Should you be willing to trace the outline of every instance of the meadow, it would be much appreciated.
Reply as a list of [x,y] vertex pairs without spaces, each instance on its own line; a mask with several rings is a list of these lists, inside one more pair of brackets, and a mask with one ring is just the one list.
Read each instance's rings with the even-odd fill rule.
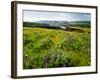
[[70,31],[63,30],[59,29],[58,30],[54,29],[41,28],[35,27],[34,28],[30,27],[24,27],[23,30],[23,69],[27,69],[42,68],[49,68],[66,67],[75,67],[86,66],[90,66],[91,64],[91,43],[90,28],[83,28],[84,30],[84,32]]

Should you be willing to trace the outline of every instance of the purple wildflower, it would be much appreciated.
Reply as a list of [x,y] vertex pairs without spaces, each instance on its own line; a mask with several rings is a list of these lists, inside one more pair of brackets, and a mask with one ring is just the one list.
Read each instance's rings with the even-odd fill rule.
[[47,69],[48,65],[48,57],[46,55],[44,59],[45,66]]

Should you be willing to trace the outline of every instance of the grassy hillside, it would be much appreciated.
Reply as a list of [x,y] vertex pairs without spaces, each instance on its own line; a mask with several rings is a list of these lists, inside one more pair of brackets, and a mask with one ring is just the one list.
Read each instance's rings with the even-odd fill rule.
[[85,66],[89,66],[91,62],[90,61],[90,43],[91,36],[90,38],[90,33],[87,32],[91,30],[87,30],[83,32],[68,31],[52,29],[42,28],[36,28],[24,27],[23,32],[23,49],[24,47],[23,51],[24,55],[23,54],[24,59],[23,66],[24,69],[43,68],[47,68],[64,67],[70,67]]

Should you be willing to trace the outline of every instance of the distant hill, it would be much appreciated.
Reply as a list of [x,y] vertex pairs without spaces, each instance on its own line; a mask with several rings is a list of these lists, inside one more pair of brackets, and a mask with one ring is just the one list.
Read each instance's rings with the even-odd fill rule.
[[42,21],[38,21],[35,23],[40,23],[49,24],[51,26],[56,26],[54,27],[63,26],[67,26],[69,23],[66,21],[54,21],[44,20],[40,20]]
[[71,27],[69,26],[77,27],[75,26],[79,27],[83,27],[84,29],[84,27],[88,28],[92,26],[91,25],[90,21],[70,21],[72,22],[64,21],[54,21],[44,20],[40,20],[42,21],[30,22],[23,22],[23,26],[32,27],[42,27],[53,28],[57,28],[68,27],[66,26]]
[[71,26],[75,26],[84,27],[91,27],[91,22],[89,21],[71,21],[73,22],[69,22],[70,27]]
[[26,27],[36,27],[36,26],[40,27],[49,26],[49,24],[42,23],[30,22],[23,22],[23,26]]

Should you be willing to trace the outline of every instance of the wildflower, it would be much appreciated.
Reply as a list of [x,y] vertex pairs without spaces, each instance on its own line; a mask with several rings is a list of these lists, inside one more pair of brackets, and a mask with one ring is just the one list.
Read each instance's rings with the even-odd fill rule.
[[45,66],[47,69],[48,65],[48,57],[46,55],[44,59]]

